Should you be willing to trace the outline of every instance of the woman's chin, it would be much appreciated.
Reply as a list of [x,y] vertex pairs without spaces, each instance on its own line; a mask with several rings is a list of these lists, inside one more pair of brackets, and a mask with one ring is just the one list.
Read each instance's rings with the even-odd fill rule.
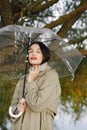
[[41,64],[39,63],[31,62],[33,63],[29,63],[34,66],[35,65],[39,66]]

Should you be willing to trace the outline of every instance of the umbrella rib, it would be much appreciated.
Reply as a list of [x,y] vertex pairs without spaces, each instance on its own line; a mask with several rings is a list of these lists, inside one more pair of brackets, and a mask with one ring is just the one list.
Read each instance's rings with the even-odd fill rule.
[[15,67],[21,55],[25,50],[27,48],[22,48],[21,51],[18,56],[15,62],[14,67]]
[[[12,35],[12,37],[9,35],[1,35],[0,33],[0,36],[2,36],[9,39],[10,40],[14,40],[15,41],[14,37]],[[18,44],[19,43],[23,43],[23,42],[17,39]],[[0,43],[2,46],[3,44],[2,42],[2,44]],[[11,44],[11,43],[10,42],[10,44]],[[0,49],[1,49],[1,48],[0,47]]]

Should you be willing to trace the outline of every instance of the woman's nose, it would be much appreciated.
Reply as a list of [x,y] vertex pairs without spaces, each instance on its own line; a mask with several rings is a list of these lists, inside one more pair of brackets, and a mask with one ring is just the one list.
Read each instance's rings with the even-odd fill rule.
[[32,56],[35,56],[37,54],[34,52],[33,51]]

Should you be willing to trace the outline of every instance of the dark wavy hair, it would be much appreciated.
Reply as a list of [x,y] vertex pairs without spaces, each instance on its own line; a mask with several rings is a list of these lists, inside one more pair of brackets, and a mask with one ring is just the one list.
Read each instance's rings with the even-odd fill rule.
[[37,44],[38,44],[44,57],[44,59],[41,64],[42,64],[49,61],[50,57],[50,53],[49,49],[43,42],[35,41],[34,42],[30,44],[29,49],[32,45]]

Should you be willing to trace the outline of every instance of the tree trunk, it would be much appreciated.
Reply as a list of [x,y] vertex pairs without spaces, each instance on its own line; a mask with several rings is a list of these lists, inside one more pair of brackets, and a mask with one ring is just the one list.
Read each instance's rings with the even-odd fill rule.
[[1,5],[0,9],[1,17],[2,26],[7,26],[5,25],[13,24],[14,23],[12,17],[11,4],[11,2],[8,2],[11,0],[0,0],[0,7]]

